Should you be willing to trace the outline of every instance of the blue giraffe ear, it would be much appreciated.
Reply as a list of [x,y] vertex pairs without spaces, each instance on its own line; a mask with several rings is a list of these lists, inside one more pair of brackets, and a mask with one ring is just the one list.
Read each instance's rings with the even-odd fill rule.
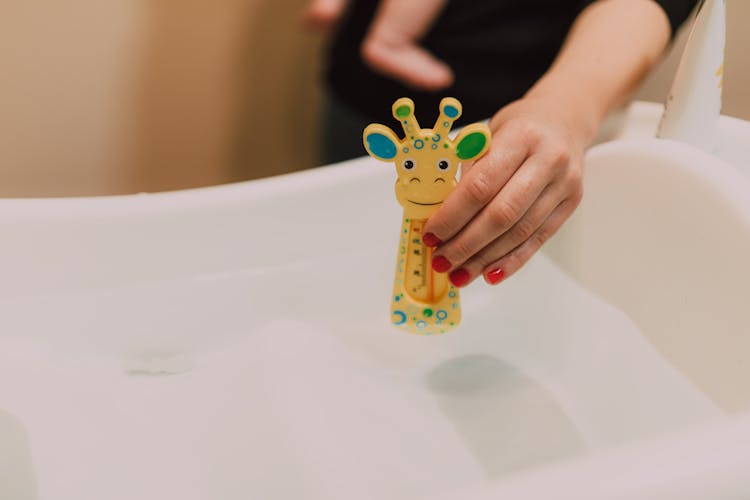
[[491,135],[489,128],[483,124],[473,124],[464,128],[459,134],[454,141],[456,154],[460,160],[465,161],[477,159],[486,152],[489,147]]
[[398,151],[399,141],[395,133],[389,128],[380,124],[370,124],[365,129],[363,135],[363,140],[364,146],[370,156],[383,161],[392,161],[396,156]]

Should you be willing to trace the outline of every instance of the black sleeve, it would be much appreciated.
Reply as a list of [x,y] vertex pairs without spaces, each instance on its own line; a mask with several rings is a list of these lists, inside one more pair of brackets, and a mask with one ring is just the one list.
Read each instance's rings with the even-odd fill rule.
[[[697,4],[704,0],[653,0],[660,5],[668,17],[671,29],[671,35],[673,38],[680,26],[686,21]],[[584,0],[581,4],[581,10],[597,0]]]
[[659,5],[663,8],[669,19],[672,36],[674,36],[679,27],[686,21],[695,7],[699,2],[699,0],[656,0]]

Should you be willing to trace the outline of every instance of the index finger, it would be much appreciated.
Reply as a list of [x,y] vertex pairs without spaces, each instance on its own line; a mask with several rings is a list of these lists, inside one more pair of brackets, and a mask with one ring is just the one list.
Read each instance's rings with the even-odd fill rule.
[[425,234],[431,234],[440,241],[446,241],[452,238],[482,210],[500,191],[530,154],[530,149],[525,141],[513,140],[516,135],[512,130],[502,128],[493,136],[489,151],[468,170],[464,172],[456,188],[445,200],[440,207],[428,220],[424,228]]

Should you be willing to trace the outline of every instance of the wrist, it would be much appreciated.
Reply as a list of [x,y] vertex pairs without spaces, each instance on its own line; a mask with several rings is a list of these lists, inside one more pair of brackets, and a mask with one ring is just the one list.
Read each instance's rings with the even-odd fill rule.
[[593,89],[586,89],[578,79],[556,77],[551,73],[539,80],[525,95],[524,99],[532,100],[540,103],[547,109],[554,113],[563,123],[575,143],[582,149],[588,147],[593,141],[608,112],[608,106],[599,99]]

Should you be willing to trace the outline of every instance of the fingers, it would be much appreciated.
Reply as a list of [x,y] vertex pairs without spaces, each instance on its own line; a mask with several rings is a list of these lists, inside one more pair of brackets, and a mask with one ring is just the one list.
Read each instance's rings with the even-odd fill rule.
[[483,273],[485,281],[489,284],[495,285],[512,275],[528,262],[535,253],[555,234],[576,208],[577,202],[569,199],[559,205],[548,218],[533,235],[511,251],[486,266],[473,277]]
[[537,155],[528,158],[494,198],[456,235],[439,248],[434,257],[441,263],[438,270],[445,269],[448,263],[454,268],[466,262],[501,235],[512,232],[513,239],[519,239],[516,245],[533,234],[559,203],[562,196],[561,190],[548,188],[551,174],[545,157]]
[[502,188],[524,162],[530,150],[526,141],[518,140],[515,133],[508,129],[501,129],[493,138],[493,143],[488,153],[463,173],[460,181],[455,189],[446,199],[438,210],[429,218],[424,231],[433,235],[440,241],[448,241],[456,235],[488,204],[494,199]]
[[[495,132],[489,153],[465,170],[457,187],[425,224],[424,242],[437,247],[432,262],[433,270],[447,272],[452,283],[460,288],[483,274],[488,283],[494,284],[516,272],[559,228],[577,206],[582,196],[583,151],[570,141],[564,123],[547,122],[546,109],[535,110],[536,103],[524,104],[520,101],[515,108],[511,105],[500,111],[491,125]],[[533,117],[537,111],[542,117]]]
[[368,37],[362,47],[362,58],[373,70],[395,79],[412,88],[430,91],[437,91],[448,87],[453,83],[454,77],[452,69],[445,63],[435,57],[429,52],[412,41],[406,40],[390,41],[379,38]]
[[[465,286],[478,277],[483,275],[486,282],[492,285],[497,284],[512,275],[526,263],[541,247],[548,239],[552,237],[572,213],[578,204],[579,199],[569,198],[550,209],[547,217],[541,219],[541,223],[537,225],[530,220],[538,219],[540,215],[548,211],[548,203],[556,197],[550,195],[533,206],[517,225],[512,229],[504,234],[463,265],[452,271],[449,277],[455,286]],[[533,226],[537,227],[530,235],[526,235],[526,229],[518,229]]]

